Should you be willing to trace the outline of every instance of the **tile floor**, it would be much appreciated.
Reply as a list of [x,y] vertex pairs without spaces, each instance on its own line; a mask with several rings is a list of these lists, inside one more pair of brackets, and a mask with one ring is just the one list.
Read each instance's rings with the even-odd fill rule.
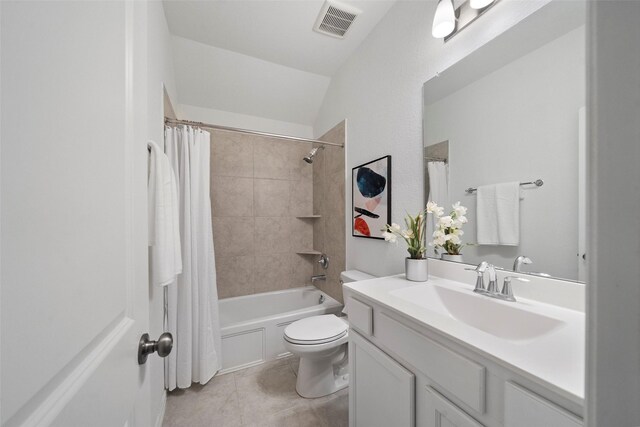
[[205,386],[194,384],[190,389],[169,392],[163,427],[170,427],[296,427],[348,427],[348,388],[332,395],[316,399],[303,399],[296,393],[295,387],[298,359],[290,357],[232,373],[217,376]]

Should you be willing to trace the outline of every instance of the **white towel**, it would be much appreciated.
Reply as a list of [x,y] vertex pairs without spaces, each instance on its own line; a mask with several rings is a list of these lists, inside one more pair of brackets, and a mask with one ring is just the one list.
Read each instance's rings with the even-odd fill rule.
[[173,170],[166,155],[155,142],[149,141],[149,158],[148,195],[148,231],[150,251],[150,267],[151,283],[160,286],[170,285],[182,271],[181,247],[180,243],[177,186]]
[[477,212],[476,216],[477,226],[477,245],[496,245],[515,246],[519,245],[520,229],[520,188],[519,181],[492,185],[479,186],[477,190]]

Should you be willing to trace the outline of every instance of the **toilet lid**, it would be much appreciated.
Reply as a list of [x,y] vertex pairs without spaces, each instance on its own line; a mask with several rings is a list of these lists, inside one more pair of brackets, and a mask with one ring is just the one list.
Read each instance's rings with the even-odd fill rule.
[[287,341],[297,344],[319,344],[333,341],[339,339],[347,333],[348,325],[333,314],[308,317],[292,323],[285,328],[284,334]]

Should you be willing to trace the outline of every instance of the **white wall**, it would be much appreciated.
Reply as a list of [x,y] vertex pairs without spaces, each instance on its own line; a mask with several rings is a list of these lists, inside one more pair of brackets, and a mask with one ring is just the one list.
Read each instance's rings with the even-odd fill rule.
[[172,39],[176,79],[178,85],[179,103],[193,106],[310,126],[316,117],[329,83],[329,77],[303,71],[174,36]]
[[[147,126],[149,139],[159,143],[164,142],[164,117],[163,88],[164,86],[175,107],[177,95],[173,66],[173,58],[171,50],[171,38],[165,18],[162,2],[150,0],[147,4],[148,22],[148,88],[147,92],[148,104]],[[151,420],[156,420],[162,415],[165,396],[164,383],[164,360],[154,355],[148,358],[151,390],[150,403]],[[161,289],[149,287],[150,308],[150,335],[154,340],[164,331],[163,324],[163,293]]]
[[640,333],[640,214],[640,100],[640,25],[640,2],[589,2],[588,44],[589,60],[588,90],[588,160],[590,168],[588,190],[589,267],[587,292],[587,361],[586,384],[586,426],[640,426]]
[[[321,135],[341,120],[348,118],[347,139],[347,170],[366,161],[388,154],[392,155],[392,213],[394,222],[401,222],[405,211],[419,211],[423,205],[422,138],[422,85],[428,79],[496,36],[545,4],[549,0],[534,0],[525,2],[507,1],[498,3],[481,18],[446,44],[432,37],[430,31],[436,2],[400,1],[393,7],[354,54],[333,77],[314,127],[315,136]],[[384,275],[402,272],[405,248],[380,241],[350,237],[351,220],[347,217],[347,268],[356,268],[377,275]],[[346,197],[347,213],[351,210],[350,197]],[[352,187],[348,172],[347,195]]]
[[[445,140],[449,140],[449,184],[451,202],[459,201],[468,208],[469,223],[465,227],[464,242],[476,242],[476,194],[465,194],[465,188],[494,183],[514,181],[530,181],[541,177],[546,184],[540,188],[528,186],[522,188],[520,239],[519,246],[471,246],[464,249],[465,262],[475,264],[483,260],[498,266],[510,269],[515,258],[524,253],[535,262],[526,270],[546,272],[556,277],[578,280],[578,224],[578,110],[585,105],[585,34],[582,26],[433,103],[425,96],[425,145],[431,145]],[[426,96],[431,83],[437,84],[435,79],[425,85]],[[554,248],[548,247],[551,236]]]
[[311,125],[307,125],[276,120],[269,119],[255,116],[199,107],[183,104],[177,105],[177,113],[179,118],[212,124],[246,129],[279,134],[309,138],[313,138],[313,129]]

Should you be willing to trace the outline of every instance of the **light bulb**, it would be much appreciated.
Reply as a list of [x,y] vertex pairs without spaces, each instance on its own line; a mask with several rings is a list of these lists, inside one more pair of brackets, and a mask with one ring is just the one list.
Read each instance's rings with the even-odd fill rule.
[[455,28],[455,13],[452,0],[439,0],[435,14],[432,29],[432,35],[436,38],[444,38],[453,32]]
[[491,4],[495,0],[469,0],[469,4],[471,8],[476,9],[481,9],[486,7]]

